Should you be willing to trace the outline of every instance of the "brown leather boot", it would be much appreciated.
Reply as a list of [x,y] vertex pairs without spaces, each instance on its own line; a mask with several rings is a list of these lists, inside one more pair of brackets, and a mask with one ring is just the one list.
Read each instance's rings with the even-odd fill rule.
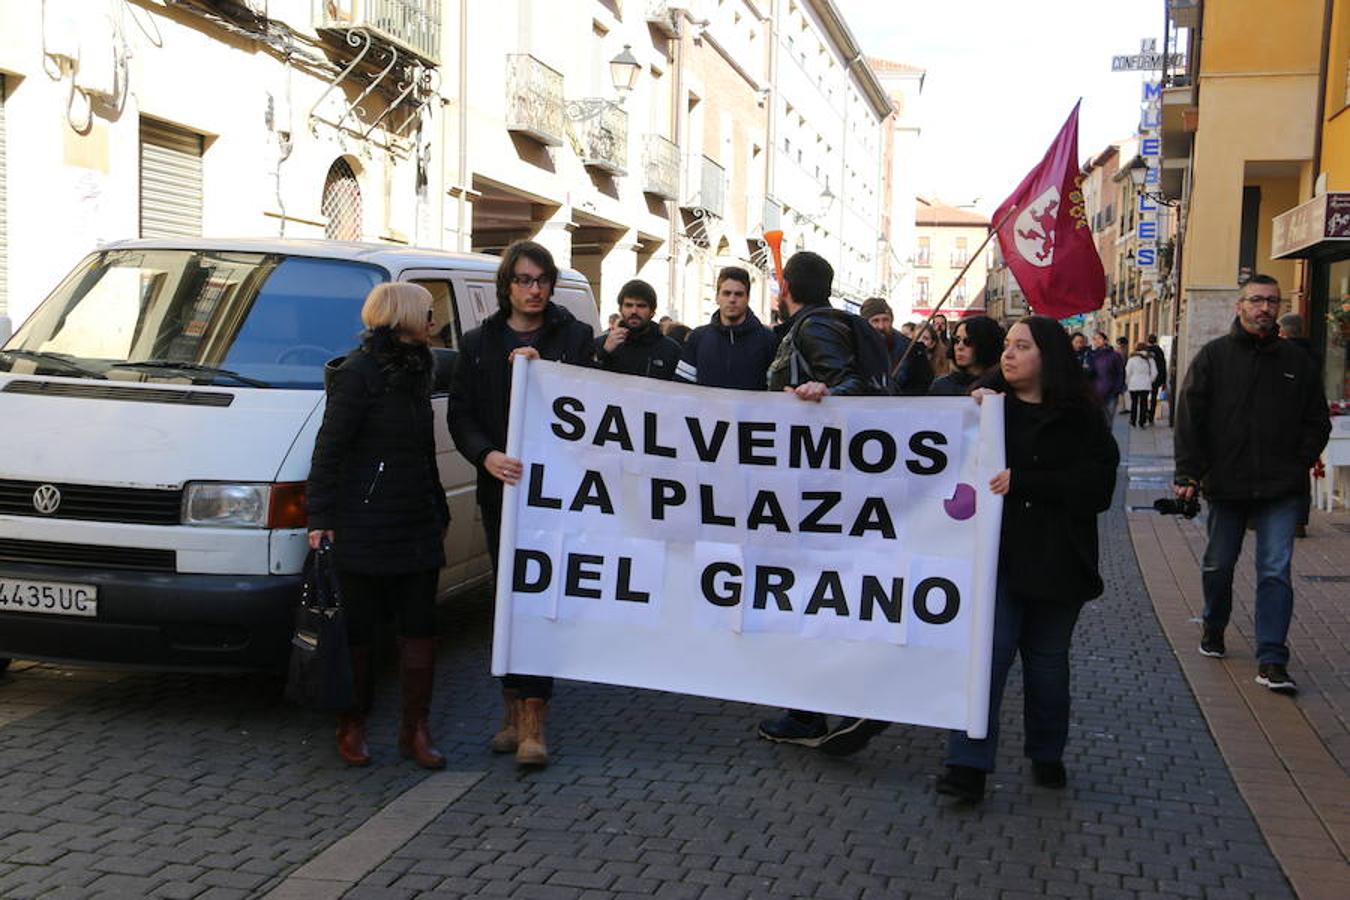
[[434,678],[434,638],[406,638],[401,641],[400,661],[403,701],[399,745],[401,756],[414,760],[420,766],[427,769],[443,769],[446,763],[444,756],[433,744],[428,727],[429,708]]
[[518,745],[516,751],[516,762],[520,765],[544,767],[548,765],[549,758],[544,731],[544,723],[547,715],[548,701],[540,698],[531,698],[521,701],[518,729]]
[[350,647],[353,681],[353,709],[339,715],[336,736],[338,755],[349,766],[365,766],[370,764],[371,758],[366,739],[366,718],[369,713],[373,692],[370,646],[361,645]]
[[492,752],[501,754],[516,752],[518,744],[518,724],[520,716],[521,701],[517,690],[512,688],[503,688],[504,717],[501,729],[493,736],[490,742],[490,748]]

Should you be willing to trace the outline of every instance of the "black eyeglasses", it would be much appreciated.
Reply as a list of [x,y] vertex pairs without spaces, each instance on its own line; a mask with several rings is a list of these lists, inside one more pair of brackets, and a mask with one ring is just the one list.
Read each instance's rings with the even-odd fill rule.
[[553,279],[545,274],[537,277],[522,273],[512,274],[511,281],[515,284],[525,288],[529,288],[536,285],[543,289],[547,289],[551,287],[553,283]]
[[964,336],[953,338],[953,344],[962,346],[973,347],[974,343],[972,339]]

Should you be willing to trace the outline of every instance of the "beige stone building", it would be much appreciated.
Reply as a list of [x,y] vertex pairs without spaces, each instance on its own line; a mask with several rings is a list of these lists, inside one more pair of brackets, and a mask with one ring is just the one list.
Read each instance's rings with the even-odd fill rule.
[[[990,222],[988,217],[972,209],[952,207],[933,198],[919,197],[917,201],[914,271],[910,308],[915,319],[929,316],[950,286],[955,285],[941,311],[951,319],[985,312],[985,279],[990,266],[988,249],[982,246],[989,232]],[[962,278],[957,278],[973,254],[978,254]]]

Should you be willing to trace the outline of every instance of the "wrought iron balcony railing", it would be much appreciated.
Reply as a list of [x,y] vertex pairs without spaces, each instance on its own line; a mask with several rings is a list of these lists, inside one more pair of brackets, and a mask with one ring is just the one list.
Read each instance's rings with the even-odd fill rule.
[[643,137],[643,174],[642,191],[669,201],[679,199],[680,175],[680,156],[678,146],[663,136],[655,134],[648,134]]
[[580,157],[584,166],[602,171],[615,176],[626,176],[628,163],[628,113],[616,103],[607,101],[596,115],[575,123]]
[[441,0],[346,0],[337,4],[331,0],[314,0],[315,28],[328,30],[365,29],[377,37],[413,54],[434,65],[439,64],[441,31]]
[[[676,4],[668,0],[647,0],[645,17],[648,24],[655,28],[665,37],[669,38],[677,36],[678,31],[675,23],[675,17],[677,13]],[[687,1],[683,6],[687,7]]]
[[506,100],[506,126],[509,131],[523,134],[546,146],[560,146],[566,134],[566,119],[564,114],[563,75],[529,54],[507,54]]

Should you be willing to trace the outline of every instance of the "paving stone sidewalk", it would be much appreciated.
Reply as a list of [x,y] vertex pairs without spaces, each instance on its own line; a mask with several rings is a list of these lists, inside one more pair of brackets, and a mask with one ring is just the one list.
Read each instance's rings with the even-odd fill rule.
[[[1000,769],[980,810],[955,808],[933,791],[945,740],[936,730],[896,726],[854,758],[840,760],[755,739],[754,722],[772,711],[739,704],[598,685],[560,684],[550,725],[555,764],[541,773],[520,774],[509,759],[487,755],[484,744],[498,714],[495,687],[487,675],[491,606],[482,594],[458,605],[442,652],[434,726],[454,770],[487,774],[346,893],[349,898],[496,896],[531,898],[808,896],[813,897],[1292,897],[1292,892],[1234,785],[1150,606],[1126,525],[1121,484],[1115,508],[1101,520],[1107,595],[1086,608],[1074,643],[1075,705],[1068,756],[1070,787],[1062,793],[1035,789],[1021,754],[1020,673],[1014,669],[1006,701]],[[354,771],[337,766],[327,719],[298,714],[275,699],[279,685],[264,679],[127,675],[0,726],[0,897],[256,897],[426,777],[393,752],[393,679],[383,682],[374,767]],[[1,693],[33,676],[20,671],[0,682]]]

